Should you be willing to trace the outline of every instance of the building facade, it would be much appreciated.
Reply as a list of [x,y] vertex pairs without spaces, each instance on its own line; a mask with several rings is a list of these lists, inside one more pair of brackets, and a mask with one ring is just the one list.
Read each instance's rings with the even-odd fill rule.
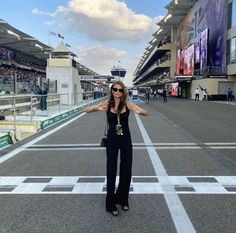
[[[136,86],[142,86],[146,85],[153,86],[157,88],[166,88],[170,92],[172,96],[178,96],[190,98],[194,98],[194,92],[197,87],[201,89],[200,98],[203,98],[203,94],[206,90],[210,100],[221,100],[226,99],[227,94],[227,90],[230,86],[235,94],[236,88],[236,52],[235,48],[236,44],[236,0],[188,0],[172,0],[166,7],[169,13],[158,23],[159,27],[158,31],[153,34],[154,38],[141,59],[134,74],[133,84]],[[163,62],[167,57],[168,63]],[[163,65],[164,69],[161,69]]]

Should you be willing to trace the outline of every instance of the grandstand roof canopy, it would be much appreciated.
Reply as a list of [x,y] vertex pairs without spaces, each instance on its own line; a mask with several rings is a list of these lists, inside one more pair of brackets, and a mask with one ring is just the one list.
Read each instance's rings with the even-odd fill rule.
[[164,39],[166,35],[170,35],[171,33],[171,27],[176,26],[174,25],[179,25],[181,21],[188,13],[191,8],[196,2],[198,0],[171,0],[170,3],[164,8],[168,9],[168,14],[161,20],[156,24],[160,27],[159,28],[154,34],[151,34],[155,37],[150,41],[148,46],[141,59],[133,75],[137,75],[141,69],[142,69],[144,64],[150,59],[150,55],[156,46],[157,45]]
[[[55,49],[49,46],[44,44],[33,37],[15,28],[2,19],[0,19],[0,47],[8,48],[10,50],[15,50],[21,52],[21,53],[33,56],[39,59],[45,60],[48,58],[50,53],[63,54],[69,54],[75,57],[77,57],[78,56],[74,53],[68,50],[68,48],[62,43]],[[76,61],[76,67],[81,75],[98,75],[98,74],[87,67]]]
[[172,0],[166,7],[167,10],[168,8],[168,14],[166,15],[170,15],[171,13],[171,17],[167,20],[167,19],[165,16],[158,24],[160,27],[165,26],[169,27],[168,26],[170,25],[172,26],[175,25],[179,25],[182,20],[187,14],[193,5],[195,4],[196,0]]
[[27,34],[26,34],[10,25],[5,21],[1,19],[0,20],[0,47],[3,47],[15,50],[25,54],[31,55],[39,59],[47,59],[49,55],[47,54],[54,49],[46,45],[39,41],[35,38]]

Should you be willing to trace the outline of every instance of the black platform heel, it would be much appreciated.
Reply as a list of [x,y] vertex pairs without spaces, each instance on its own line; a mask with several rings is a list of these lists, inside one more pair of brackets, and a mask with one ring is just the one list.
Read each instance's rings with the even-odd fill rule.
[[128,202],[121,202],[117,201],[116,204],[120,205],[123,211],[128,211],[129,210],[129,206]]
[[128,211],[129,210],[129,206],[127,205],[121,205],[121,206],[123,210],[124,211]]
[[112,210],[105,210],[110,213],[114,216],[118,216],[119,215],[119,211],[116,209]]
[[110,211],[110,213],[114,216],[118,216],[119,214],[118,210],[113,210],[115,211]]

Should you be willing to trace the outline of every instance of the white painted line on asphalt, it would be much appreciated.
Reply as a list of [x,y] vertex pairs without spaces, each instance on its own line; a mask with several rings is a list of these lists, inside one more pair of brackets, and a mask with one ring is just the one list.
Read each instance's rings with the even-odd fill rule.
[[236,149],[236,146],[208,146],[212,149]]
[[[105,194],[106,180],[106,176],[15,176],[0,177],[0,195],[3,194],[51,194]],[[169,180],[176,190],[175,192],[179,194],[202,195],[214,194],[219,195],[231,195],[236,194],[236,176],[169,176]],[[162,186],[169,185],[169,183],[162,182],[162,177],[154,176],[133,176],[131,183],[132,190],[129,193],[133,195],[138,194],[173,194],[170,192],[166,193]],[[118,185],[119,178],[117,175],[116,180],[116,185]],[[70,188],[66,191],[64,189],[66,188]]]
[[236,142],[212,142],[210,143],[203,143],[206,145],[236,145]]
[[[53,147],[55,148],[25,148],[25,150],[30,151],[75,151],[92,150],[104,150],[107,148],[103,147],[75,147],[67,148],[57,147],[59,148]],[[191,149],[189,150],[198,149],[203,149],[200,147],[153,147],[154,149],[161,150],[174,150],[178,149],[182,150]],[[133,147],[134,150],[145,150],[148,148],[146,147]],[[231,149],[235,149],[233,148],[228,148]]]
[[23,145],[22,147],[17,148],[14,150],[8,153],[0,158],[0,164],[1,164],[7,160],[13,157],[21,152],[27,148],[31,146],[36,143],[52,134],[57,131],[61,129],[67,125],[81,117],[87,113],[83,113],[78,116],[64,123],[44,134]]
[[[100,147],[99,144],[95,144],[89,145],[91,146],[85,144],[83,145],[78,145],[76,148],[76,145],[66,146],[63,147],[61,144],[52,146],[53,145],[41,146],[37,144],[37,145],[25,148],[25,150],[30,151],[70,151],[97,150],[105,150],[105,148],[104,147]],[[200,146],[157,146],[148,145],[146,146],[133,146],[133,149],[136,150],[146,150],[148,146],[149,147],[152,147],[157,150],[204,150],[204,148]],[[222,149],[235,150],[236,148],[236,146],[208,146],[208,148],[221,150]]]
[[203,194],[209,194],[222,193],[227,192],[224,187],[221,186],[223,185],[216,183],[195,183],[194,185],[194,189],[197,190],[195,191]]
[[[196,233],[196,231],[186,211],[183,206],[181,201],[178,196],[171,182],[168,177],[168,175],[163,165],[157,152],[154,147],[147,147],[148,152],[154,168],[155,172],[157,176],[161,176],[160,179],[160,183],[164,182],[168,185],[163,186],[161,185],[162,190],[163,189],[164,193],[164,197],[169,210],[177,231],[179,233]],[[152,142],[145,129],[140,118],[136,113],[135,115],[136,119],[142,135],[145,144],[150,145],[152,145]]]
[[60,148],[27,148],[24,150],[29,151],[79,151],[88,150],[86,151],[91,150],[103,150],[107,149],[104,147],[89,147],[73,148],[74,147],[70,148],[62,148],[58,147]]
[[[100,144],[96,143],[83,143],[79,144],[40,144],[30,146],[32,147],[59,147],[57,146],[64,147],[73,147],[94,146],[100,146]],[[132,143],[133,146],[145,146],[146,149],[146,146],[197,146],[197,144],[195,143],[154,143],[151,145],[146,145],[143,143]]]
[[23,183],[21,184],[14,189],[11,193],[14,194],[22,193],[26,194],[37,193],[43,192],[42,191],[45,187],[45,183]]
[[196,144],[196,143],[187,142],[181,143],[170,142],[172,143],[152,143],[151,145],[147,144],[147,145],[144,143],[133,143],[133,145],[137,145],[152,146],[201,146]]
[[[236,146],[236,142],[221,142],[209,143],[197,144],[193,142],[183,142],[179,143],[171,142],[169,143],[153,143],[149,145],[150,144],[140,143],[132,143],[133,146],[171,146],[206,146],[204,145],[211,146]],[[100,144],[98,143],[82,143],[78,144],[40,144],[30,146],[32,147],[59,147],[57,146],[66,147],[71,147],[94,146],[100,146]]]

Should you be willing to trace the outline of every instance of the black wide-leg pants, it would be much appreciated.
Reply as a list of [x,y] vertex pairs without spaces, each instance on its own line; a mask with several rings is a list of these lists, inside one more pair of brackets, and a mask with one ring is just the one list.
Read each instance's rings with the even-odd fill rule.
[[[106,210],[109,211],[115,210],[116,208],[115,204],[118,203],[126,205],[128,202],[129,192],[131,180],[132,172],[132,146],[131,142],[123,140],[120,142],[108,143],[106,152],[107,154],[107,187],[106,206]],[[119,185],[115,194],[115,188],[117,169],[117,165],[119,150],[120,152],[120,172]]]

